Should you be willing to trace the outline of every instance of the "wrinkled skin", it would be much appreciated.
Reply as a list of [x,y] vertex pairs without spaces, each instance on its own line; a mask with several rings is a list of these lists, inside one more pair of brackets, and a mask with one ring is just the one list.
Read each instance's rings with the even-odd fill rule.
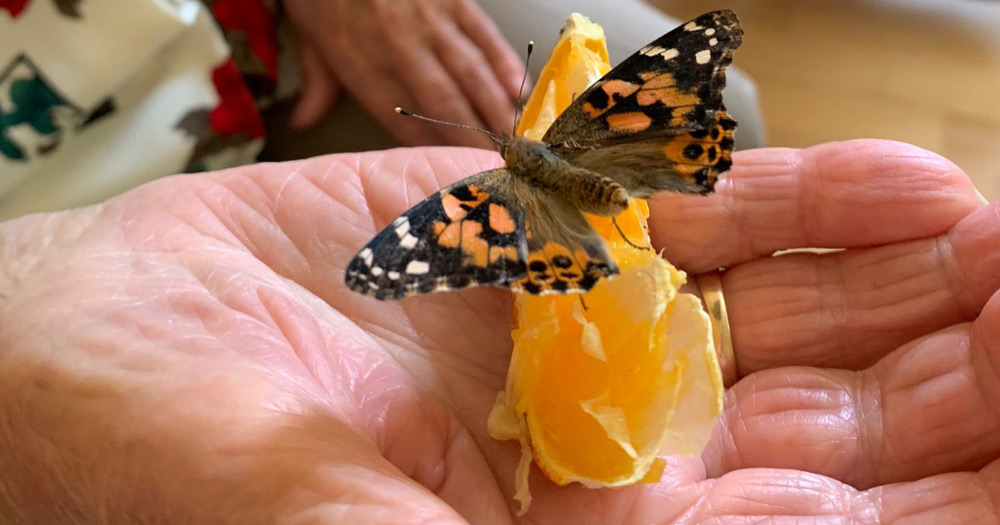
[[[463,149],[419,149],[327,157],[160,180],[95,207],[25,218],[0,225],[0,521],[20,523],[533,523],[604,524],[772,522],[786,523],[995,523],[1000,447],[1000,206],[981,206],[967,177],[949,161],[907,145],[855,140],[803,150],[771,149],[743,152],[710,197],[663,196],[652,200],[651,232],[670,260],[693,273],[727,265],[723,280],[742,380],[726,392],[726,410],[701,458],[671,458],[661,483],[614,490],[559,488],[533,472],[534,506],[519,520],[511,497],[518,447],[489,439],[484,426],[494,396],[503,386],[511,346],[508,296],[484,288],[383,304],[344,290],[345,263],[372,234],[424,195],[458,178],[499,164],[496,154]],[[842,252],[769,257],[774,250],[804,246],[848,248]]]
[[392,109],[397,106],[431,117],[499,132],[510,132],[519,89],[524,73],[523,63],[492,21],[473,0],[284,0],[283,4],[295,33],[302,80],[302,92],[291,123],[298,127],[306,127],[318,121],[334,103],[342,86],[388,131],[405,146],[446,144],[492,148],[492,143],[483,136],[447,126],[435,126],[412,119],[400,119]]

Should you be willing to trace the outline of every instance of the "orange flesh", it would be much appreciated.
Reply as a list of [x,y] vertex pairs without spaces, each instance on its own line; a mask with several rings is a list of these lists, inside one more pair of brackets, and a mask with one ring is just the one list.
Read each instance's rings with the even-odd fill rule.
[[[707,317],[698,298],[677,292],[687,277],[650,250],[640,250],[629,246],[607,218],[589,217],[594,228],[606,241],[621,274],[603,281],[582,297],[575,295],[515,296],[514,348],[505,391],[499,394],[487,426],[495,439],[519,439],[524,454],[517,476],[516,496],[524,513],[531,502],[526,480],[532,459],[549,479],[561,486],[575,481],[590,487],[607,487],[659,481],[665,464],[660,454],[697,454],[706,445],[714,418],[721,412],[722,383]],[[572,14],[525,108],[518,133],[539,140],[553,120],[583,90],[610,70],[602,28],[579,15]],[[634,199],[617,220],[628,240],[643,247],[650,243],[645,227],[649,209],[644,201]]]

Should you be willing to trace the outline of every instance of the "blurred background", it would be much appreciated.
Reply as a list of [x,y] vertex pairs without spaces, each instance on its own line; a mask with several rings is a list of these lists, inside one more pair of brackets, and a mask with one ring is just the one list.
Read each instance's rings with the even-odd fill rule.
[[836,1],[748,0],[650,0],[653,4],[675,18],[686,19],[713,9],[732,8],[739,16],[747,34],[734,62],[757,82],[769,145],[802,147],[828,141],[864,137],[892,139],[912,143],[948,157],[970,174],[981,192],[990,200],[1000,198],[1000,2],[965,0],[840,0]]

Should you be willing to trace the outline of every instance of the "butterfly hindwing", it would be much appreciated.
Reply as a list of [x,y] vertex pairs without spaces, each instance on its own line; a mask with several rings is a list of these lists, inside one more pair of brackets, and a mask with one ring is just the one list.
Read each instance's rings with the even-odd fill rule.
[[632,197],[647,198],[656,192],[665,191],[684,193],[706,194],[711,192],[719,175],[729,170],[732,165],[732,154],[734,145],[733,134],[737,124],[722,108],[716,114],[716,120],[703,129],[680,134],[648,138],[637,142],[614,144],[599,148],[574,150],[563,155],[574,164],[601,174],[623,185]]
[[587,292],[603,278],[618,274],[617,266],[609,254],[605,243],[578,209],[561,197],[524,185],[519,192],[529,195],[526,213],[526,231],[528,254],[525,276],[509,285],[512,290],[541,295],[552,293]]
[[348,265],[346,279],[347,288],[381,299],[398,299],[411,295],[441,290],[453,290],[479,284],[491,284],[503,286],[524,276],[527,257],[524,211],[511,192],[511,174],[504,169],[480,173],[450,186],[430,196],[397,218],[371,240]]
[[725,85],[725,67],[731,63],[733,54],[742,41],[742,29],[733,11],[723,10],[705,14],[671,31],[633,54],[578,96],[567,110],[559,116],[542,139],[558,152],[561,145],[572,148],[602,147],[619,142],[632,142],[650,137],[681,134],[687,131],[706,129],[718,119],[716,114],[722,107],[722,91]]

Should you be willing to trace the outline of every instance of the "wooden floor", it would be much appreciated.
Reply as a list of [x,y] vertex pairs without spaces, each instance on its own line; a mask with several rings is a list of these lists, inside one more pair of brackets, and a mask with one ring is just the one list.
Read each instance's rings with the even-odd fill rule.
[[982,193],[990,200],[1000,199],[1000,2],[987,0],[729,0],[650,0],[667,13],[683,20],[713,9],[732,8],[739,16],[747,34],[735,62],[757,81],[770,145],[800,147],[833,140],[863,137],[887,138],[912,143],[946,156],[968,172]]

